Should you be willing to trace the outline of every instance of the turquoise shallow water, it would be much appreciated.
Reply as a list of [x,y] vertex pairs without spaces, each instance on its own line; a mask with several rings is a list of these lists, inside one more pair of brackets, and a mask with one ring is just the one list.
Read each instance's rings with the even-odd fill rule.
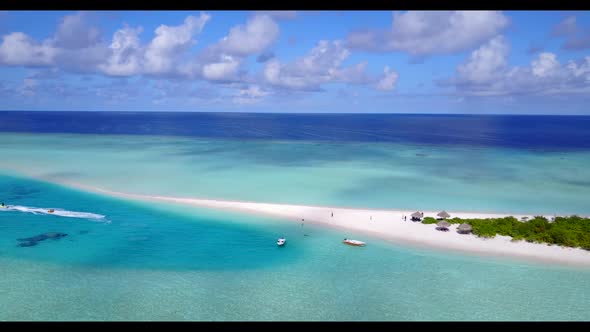
[[[588,320],[590,310],[590,270],[558,267],[408,248],[370,239],[367,247],[357,248],[341,245],[341,239],[355,234],[283,221],[168,205],[152,205],[103,197],[20,177],[0,176],[0,197],[14,205],[54,208],[105,215],[106,221],[10,211],[0,212],[0,320],[320,320]],[[69,235],[57,240],[46,240],[33,247],[17,247],[17,238],[34,236],[46,232],[63,232]],[[274,243],[281,234],[288,238],[286,247],[278,248]]]
[[[0,134],[0,200],[16,205],[105,215],[105,220],[73,218],[13,211],[0,212],[0,320],[590,320],[590,271],[403,247],[362,237],[370,243],[365,249],[342,246],[341,239],[355,234],[279,220],[170,205],[152,205],[90,194],[27,178],[23,175],[75,182],[123,192],[300,204],[360,207],[531,213],[590,214],[590,167],[590,152],[583,149],[565,150],[514,149],[503,147],[370,142],[330,142],[191,138],[183,137],[58,134]],[[18,240],[47,232],[68,233],[63,239],[42,241],[33,247],[17,247]],[[289,239],[285,248],[276,248],[275,241],[281,235]]]
[[238,140],[157,136],[139,136],[72,134],[24,134],[0,133],[0,169],[18,174],[23,173],[51,179],[73,181],[112,190],[136,193],[299,204],[383,208],[547,214],[590,214],[590,206],[587,199],[590,195],[590,151],[582,149],[570,150],[514,149],[502,147],[371,142],[330,142],[259,140]]

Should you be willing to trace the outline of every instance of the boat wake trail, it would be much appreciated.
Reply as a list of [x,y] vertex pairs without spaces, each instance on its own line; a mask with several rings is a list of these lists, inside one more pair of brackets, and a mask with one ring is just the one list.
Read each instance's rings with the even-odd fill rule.
[[0,211],[15,211],[27,213],[31,213],[37,215],[45,214],[48,215],[54,215],[64,217],[87,219],[97,220],[96,221],[108,222],[104,215],[97,214],[86,212],[81,212],[71,211],[55,208],[41,208],[13,205],[4,207],[0,207]]

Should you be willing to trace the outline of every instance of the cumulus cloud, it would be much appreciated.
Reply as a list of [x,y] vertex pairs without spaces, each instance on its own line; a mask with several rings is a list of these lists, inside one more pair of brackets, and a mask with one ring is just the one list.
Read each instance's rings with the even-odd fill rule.
[[190,47],[196,43],[193,38],[202,31],[205,25],[210,20],[210,15],[201,12],[200,17],[188,16],[180,26],[174,26],[160,25],[155,31],[156,36],[152,40],[146,48],[144,57],[145,59],[145,71],[149,73],[161,73],[170,72],[173,68],[179,56],[186,52]]
[[94,69],[98,63],[107,56],[107,47],[101,43],[99,30],[88,25],[86,21],[88,14],[81,12],[75,14],[65,16],[58,26],[53,36],[41,42],[36,41],[25,33],[19,32],[13,32],[2,37],[3,41],[0,45],[0,63],[5,65],[18,66],[58,66],[79,71],[83,70]]
[[458,78],[463,81],[468,81],[474,83],[485,83],[497,78],[501,70],[507,65],[507,58],[509,51],[509,47],[505,40],[502,36],[497,36],[476,50],[472,52],[469,59],[465,64],[461,64],[457,70]]
[[[152,38],[142,42],[143,27],[124,25],[107,38],[102,37],[100,31],[89,23],[89,14],[81,12],[65,16],[59,23],[54,34],[45,40],[38,41],[21,32],[14,32],[3,36],[0,45],[0,64],[18,66],[32,66],[45,67],[46,71],[38,71],[27,79],[37,80],[46,77],[58,77],[61,72],[73,72],[87,74],[95,73],[117,78],[117,82],[126,77],[142,76],[176,78],[184,78],[225,84],[231,88],[239,87],[236,95],[230,95],[235,102],[246,103],[257,102],[272,91],[285,90],[319,91],[325,83],[365,84],[381,90],[394,90],[399,74],[387,66],[380,77],[367,74],[368,62],[361,62],[351,65],[345,65],[345,61],[350,57],[350,51],[342,41],[321,40],[305,55],[291,62],[283,63],[270,50],[280,34],[279,25],[273,20],[294,17],[295,13],[257,12],[244,23],[231,28],[225,37],[197,52],[191,52],[211,16],[205,13],[189,16],[177,25],[158,25]],[[259,76],[247,74],[245,65],[249,56],[255,56],[257,62],[265,64]],[[33,85],[23,89],[33,91]],[[98,94],[107,90],[100,88]]]
[[67,49],[77,49],[90,47],[100,43],[100,34],[97,28],[89,26],[87,22],[88,13],[83,12],[79,12],[73,15],[68,15],[64,17],[58,27],[53,40],[53,44],[55,47]]
[[256,15],[248,20],[245,25],[238,25],[231,28],[227,35],[215,43],[207,47],[197,56],[191,62],[180,65],[179,72],[188,77],[193,78],[201,78],[216,82],[233,82],[241,80],[239,73],[241,65],[248,56],[259,54],[259,61],[266,60],[275,55],[271,52],[265,53],[270,46],[274,43],[279,34],[279,27],[268,15]]
[[189,63],[183,64],[180,68],[180,72],[190,78],[201,78],[212,81],[221,82],[233,82],[241,80],[239,73],[240,66],[248,56],[263,53],[258,57],[258,61],[266,61],[275,55],[271,52],[266,51],[275,41],[278,37],[279,33],[279,27],[268,15],[256,15],[248,20],[245,25],[238,25],[231,28],[227,35],[215,43],[207,47],[195,58]]
[[284,64],[277,59],[272,59],[266,62],[263,72],[264,79],[266,83],[276,87],[294,90],[311,91],[320,91],[323,84],[334,83],[363,84],[376,84],[376,88],[384,90],[393,89],[399,75],[387,67],[382,78],[371,77],[367,72],[368,63],[364,61],[351,66],[343,66],[343,62],[350,56],[350,52],[340,40],[331,41],[321,40],[310,50],[308,54],[290,63]]
[[398,73],[390,70],[389,66],[384,67],[384,77],[379,80],[377,84],[377,89],[387,91],[392,90],[394,89],[396,84],[399,77]]
[[232,28],[227,36],[224,37],[215,47],[219,48],[220,52],[227,54],[238,56],[247,56],[261,53],[269,47],[276,40],[279,35],[279,27],[268,15],[256,15],[247,22],[246,25],[239,25]]
[[220,61],[205,64],[202,68],[202,74],[205,79],[215,81],[225,81],[235,77],[240,64],[239,60],[229,55],[222,55]]
[[496,37],[472,53],[466,63],[459,65],[455,76],[440,84],[454,86],[460,94],[479,96],[500,96],[525,94],[534,95],[568,94],[577,93],[590,93],[590,55],[578,61],[570,61],[565,65],[560,63],[554,53],[544,52],[537,55],[528,66],[509,66],[507,61],[509,49],[505,39],[501,37]]
[[179,75],[179,61],[195,42],[194,37],[201,32],[210,18],[209,14],[201,13],[199,17],[191,16],[186,17],[183,23],[177,26],[160,25],[155,31],[155,37],[145,46],[141,45],[139,35],[142,31],[141,27],[133,28],[126,26],[115,33],[109,47],[110,54],[105,63],[99,65],[99,69],[108,75],[117,76],[129,76],[141,74],[166,75]]
[[356,31],[349,34],[347,38],[347,46],[352,49],[359,49],[380,52],[402,51],[414,56],[455,53],[478,45],[496,35],[509,24],[508,18],[498,11],[409,11],[403,14],[395,13],[393,17],[392,29],[386,30],[372,30]]
[[567,38],[561,48],[568,50],[581,50],[590,49],[590,27],[583,28],[578,26],[576,16],[569,16],[553,27],[551,34],[556,37],[562,37]]
[[43,66],[52,65],[58,52],[57,48],[53,46],[50,40],[39,43],[27,35],[21,32],[14,32],[2,37],[2,43],[0,43],[0,63],[2,64],[16,66]]
[[113,37],[111,44],[109,45],[110,55],[105,63],[99,65],[98,68],[107,75],[118,76],[128,76],[140,74],[142,68],[141,64],[142,56],[142,49],[139,36],[143,29],[141,27],[133,28],[126,26],[125,27],[116,31]]
[[155,37],[146,45],[142,45],[139,36],[144,30],[140,27],[132,27],[125,25],[114,33],[111,40],[108,44],[102,41],[98,29],[90,26],[87,21],[88,13],[82,12],[65,16],[59,24],[53,37],[42,42],[38,42],[22,32],[16,32],[3,36],[0,46],[0,63],[5,65],[26,66],[55,66],[74,71],[98,72],[110,76],[129,76],[145,74],[160,75],[174,75],[178,73],[179,61],[195,42],[194,37],[201,32],[203,28],[210,18],[208,14],[202,13],[198,16],[187,16],[183,23],[177,26],[160,25],[155,31]]
[[322,84],[332,82],[359,83],[365,79],[365,75],[366,63],[361,63],[351,67],[342,68],[342,62],[350,55],[350,51],[344,47],[342,41],[332,41],[322,40],[305,56],[296,60],[292,63],[286,64],[281,64],[279,60],[273,59],[267,62],[264,69],[264,78],[269,84],[286,88],[300,90],[319,90]]
[[531,66],[531,70],[534,76],[541,77],[545,77],[550,76],[557,72],[560,69],[560,65],[555,54],[547,52],[539,54],[538,58],[532,61]]
[[263,90],[260,86],[256,85],[252,85],[247,87],[242,88],[237,91],[232,101],[237,104],[251,104],[259,102],[262,98],[270,94],[268,91]]

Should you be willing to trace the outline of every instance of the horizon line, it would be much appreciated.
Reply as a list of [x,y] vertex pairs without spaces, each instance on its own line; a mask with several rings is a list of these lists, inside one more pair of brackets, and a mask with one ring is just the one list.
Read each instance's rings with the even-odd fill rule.
[[282,114],[295,115],[458,115],[481,116],[590,116],[590,114],[546,114],[524,113],[513,113],[509,114],[505,113],[412,113],[390,112],[260,112],[250,111],[246,112],[234,111],[144,111],[137,111],[127,110],[123,111],[99,110],[0,110],[0,112],[10,112],[14,113],[23,112],[37,112],[56,113],[60,112],[83,113],[204,113],[215,114],[219,113],[242,114],[267,114],[278,115]]

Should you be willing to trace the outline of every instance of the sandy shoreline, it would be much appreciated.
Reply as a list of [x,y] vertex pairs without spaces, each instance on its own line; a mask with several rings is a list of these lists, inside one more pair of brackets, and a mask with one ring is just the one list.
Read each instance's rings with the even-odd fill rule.
[[[366,241],[370,246],[370,239],[364,238],[364,235],[375,237],[395,243],[408,245],[416,247],[433,248],[489,256],[510,258],[571,266],[590,267],[590,252],[582,249],[531,243],[524,241],[512,242],[510,237],[500,236],[489,239],[483,239],[471,234],[465,235],[456,232],[456,224],[451,225],[449,233],[436,230],[436,225],[410,221],[409,215],[416,211],[404,210],[381,210],[350,208],[340,208],[298,205],[234,201],[133,194],[107,190],[75,183],[58,181],[59,183],[86,191],[133,200],[164,202],[214,209],[277,217],[286,221],[309,224],[317,224],[349,231],[350,237]],[[460,212],[448,211],[452,217],[467,218],[490,218],[507,216],[507,214]],[[435,217],[439,211],[423,211],[425,216]],[[532,215],[510,214],[519,219],[524,216],[533,217]],[[403,221],[403,216],[408,216],[407,221]]]

